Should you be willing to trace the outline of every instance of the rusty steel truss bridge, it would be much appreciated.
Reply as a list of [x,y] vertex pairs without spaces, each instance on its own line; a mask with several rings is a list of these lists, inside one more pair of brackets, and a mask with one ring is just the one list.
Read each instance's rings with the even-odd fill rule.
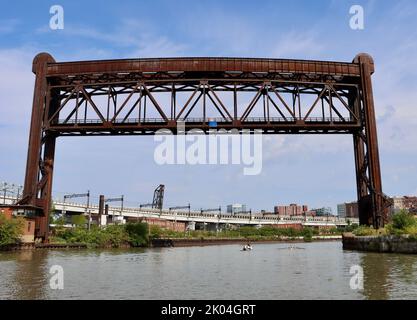
[[178,135],[177,124],[181,123],[185,131],[200,129],[209,134],[213,121],[218,129],[245,131],[262,130],[263,134],[351,134],[353,138],[360,223],[371,225],[378,228],[384,225],[391,202],[382,192],[381,177],[371,76],[374,71],[374,60],[367,54],[358,54],[352,63],[302,60],[230,58],[183,58],[135,59],[68,62],[57,62],[47,53],[40,53],[33,60],[33,71],[36,76],[23,198],[18,205],[36,216],[36,236],[47,241],[48,233],[48,214],[50,210],[55,148],[56,139],[61,136],[152,135],[159,129],[168,129]]

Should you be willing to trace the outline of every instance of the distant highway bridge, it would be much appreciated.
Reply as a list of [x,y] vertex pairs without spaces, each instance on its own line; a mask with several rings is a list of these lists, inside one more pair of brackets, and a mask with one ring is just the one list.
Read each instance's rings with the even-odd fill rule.
[[[188,211],[145,208],[130,208],[124,207],[122,212],[120,207],[109,207],[108,216],[123,216],[123,218],[156,218],[171,221],[190,223],[221,224],[250,225],[259,225],[257,226],[267,225],[294,224],[299,223],[305,226],[314,227],[324,226],[331,227],[340,227],[347,226],[349,223],[354,224],[359,224],[359,219],[355,218],[342,218],[334,216],[324,217],[283,216],[264,216],[261,214],[240,214],[234,215],[221,213],[214,213],[195,211]],[[99,206],[91,205],[87,208],[86,204],[64,202],[59,200],[53,200],[54,206],[56,212],[65,212],[68,214],[84,214],[99,215]],[[1,203],[12,204],[16,202],[16,198],[6,197],[0,201]]]

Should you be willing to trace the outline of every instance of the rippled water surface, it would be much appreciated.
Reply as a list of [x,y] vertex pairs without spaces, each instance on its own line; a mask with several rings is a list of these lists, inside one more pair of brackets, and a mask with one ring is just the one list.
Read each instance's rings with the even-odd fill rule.
[[[321,242],[323,243],[277,244],[255,244],[252,252],[242,252],[239,245],[176,248],[135,249],[125,250],[44,250],[0,253],[0,299],[417,299],[417,255],[378,254],[343,251],[341,242]],[[61,265],[64,271],[64,290],[54,290],[50,289],[50,268],[54,265]],[[360,265],[364,271],[364,290],[352,290],[349,285],[352,275],[349,271],[353,265]]]

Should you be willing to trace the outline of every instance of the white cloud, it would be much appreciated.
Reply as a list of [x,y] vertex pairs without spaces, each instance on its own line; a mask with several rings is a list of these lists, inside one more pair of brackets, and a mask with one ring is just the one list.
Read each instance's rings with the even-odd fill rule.
[[9,34],[13,32],[17,27],[20,23],[21,22],[17,19],[8,19],[6,20],[1,20],[0,23],[0,35],[3,34]]
[[35,75],[32,72],[32,62],[35,52],[32,48],[21,48],[19,49],[4,49],[0,50],[0,65],[1,69],[0,86],[0,123],[6,125],[27,124],[31,108]]
[[322,41],[319,40],[315,32],[310,31],[306,32],[293,31],[289,32],[286,32],[277,42],[273,47],[272,51],[273,57],[282,58],[289,58],[316,59],[321,55],[325,48]]
[[[151,27],[144,25],[138,21],[126,19],[121,22],[115,29],[108,32],[102,30],[98,30],[89,26],[67,26],[61,32],[63,37],[73,38],[76,37],[90,39],[97,42],[97,46],[101,43],[106,47],[110,45],[114,51],[103,49],[95,49],[91,52],[98,52],[99,56],[95,59],[103,58],[106,53],[108,58],[120,57],[120,53],[115,50],[118,47],[123,50],[128,52],[128,57],[163,57],[184,55],[186,49],[185,45],[174,42],[167,37],[153,32]],[[54,32],[46,27],[38,28],[38,33],[43,33]],[[89,49],[85,53],[89,54]]]

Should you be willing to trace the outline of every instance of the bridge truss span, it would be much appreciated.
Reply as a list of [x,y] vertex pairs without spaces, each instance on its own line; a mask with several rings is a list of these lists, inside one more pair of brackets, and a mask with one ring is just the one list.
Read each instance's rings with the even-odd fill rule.
[[374,62],[368,54],[359,54],[352,63],[339,62],[273,59],[218,58],[183,58],[137,59],[69,62],[56,62],[48,53],[41,53],[34,58],[33,71],[36,75],[24,193],[20,205],[31,206],[39,213],[37,234],[45,239],[47,232],[47,217],[50,207],[53,167],[56,138],[62,136],[135,135],[152,135],[161,129],[169,129],[176,135],[180,122],[185,130],[200,129],[207,134],[211,128],[254,132],[259,129],[265,134],[351,134],[354,138],[354,143],[359,209],[362,223],[380,227],[384,223],[389,202],[382,192],[374,106],[372,92],[371,76],[374,71]]
[[[217,128],[261,130],[265,133],[350,133],[359,131],[362,126],[361,120],[359,75],[357,66],[352,64],[328,63],[287,62],[287,69],[283,72],[283,63],[279,60],[268,60],[275,69],[269,69],[255,68],[251,71],[243,67],[238,71],[216,69],[216,64],[222,65],[224,59],[201,59],[168,59],[170,65],[164,65],[165,59],[156,59],[148,61],[159,66],[140,70],[122,69],[123,62],[111,62],[112,67],[96,66],[93,72],[85,63],[61,63],[53,66],[48,65],[48,89],[50,101],[56,101],[53,110],[46,110],[48,115],[44,120],[46,129],[61,135],[95,135],[152,134],[163,127],[176,131],[177,122],[183,122],[186,130],[198,128],[207,131],[209,127],[209,120],[216,122]],[[333,70],[333,72],[313,74],[312,70]],[[265,62],[261,59],[247,59],[255,64]],[[199,70],[195,65],[207,66]],[[139,67],[143,64],[142,60],[138,60]],[[356,100],[356,108],[351,105]],[[64,70],[69,70],[67,74],[63,75]],[[107,71],[114,69],[119,71]]]

